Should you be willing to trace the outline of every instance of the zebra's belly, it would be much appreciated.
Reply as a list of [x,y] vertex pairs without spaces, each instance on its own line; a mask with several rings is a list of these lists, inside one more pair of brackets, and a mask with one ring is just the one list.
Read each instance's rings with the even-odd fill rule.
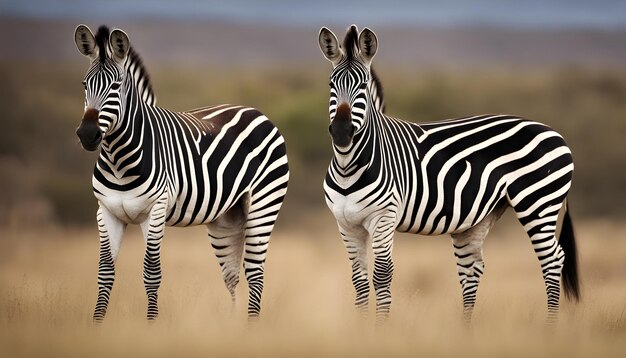
[[499,207],[497,203],[503,203],[504,195],[490,195],[492,198],[487,206],[481,206],[471,207],[472,210],[461,210],[462,201],[458,198],[448,203],[437,210],[427,210],[420,212],[417,207],[405,207],[403,214],[404,219],[398,223],[397,231],[423,235],[433,235],[454,234],[466,231],[482,221],[494,210]]
[[[403,222],[397,227],[397,231],[406,233],[424,235],[428,236],[431,235],[435,235],[454,234],[466,231],[473,226],[471,222],[450,222],[447,227],[445,224],[449,221],[449,217],[443,216],[440,221],[438,221],[436,225],[432,223],[425,223],[423,227],[420,227],[419,223],[410,226],[408,221]],[[481,218],[477,221],[480,222]]]
[[183,212],[177,210],[182,203],[177,202],[172,208],[170,208],[166,214],[167,219],[166,224],[167,226],[180,227],[184,227],[208,224],[224,213],[224,209],[214,214],[208,213],[206,209],[201,207],[200,210],[190,210]]

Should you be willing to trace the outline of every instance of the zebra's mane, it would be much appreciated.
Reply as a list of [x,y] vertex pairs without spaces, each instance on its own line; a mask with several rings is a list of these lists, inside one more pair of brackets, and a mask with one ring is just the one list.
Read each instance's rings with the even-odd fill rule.
[[107,44],[109,40],[110,35],[110,31],[108,27],[102,24],[98,29],[98,30],[95,36],[95,40],[99,51],[99,57],[100,63],[104,63],[106,59],[107,51]]
[[140,57],[131,45],[129,52],[130,64],[129,69],[132,70],[128,72],[133,76],[135,82],[138,86],[144,100],[150,105],[154,105],[156,100],[152,87],[149,75]]
[[[342,46],[344,50],[347,61],[351,61],[359,50],[358,38],[359,36],[358,30],[356,26],[352,25],[347,31]],[[370,68],[371,74],[371,78],[373,82],[377,103],[379,103],[381,112],[384,113],[386,108],[385,108],[383,88],[381,81],[377,74],[371,66]]]
[[[156,101],[152,87],[149,75],[139,55],[131,45],[128,55],[130,63],[129,64],[129,73],[138,87],[142,97],[149,105],[154,105]],[[104,63],[106,59],[107,47],[110,35],[110,29],[105,25],[101,25],[96,34],[95,38],[99,51],[99,58],[101,63]]]
[[372,80],[375,88],[376,96],[379,101],[378,101],[380,104],[380,108],[379,108],[382,113],[385,113],[386,109],[386,106],[384,100],[384,92],[381,80],[380,79],[376,72],[375,72],[373,67],[370,67],[371,76],[371,80]]
[[349,62],[354,58],[355,52],[358,52],[358,36],[359,36],[357,28],[355,25],[352,25],[347,31],[346,35],[345,35],[342,47],[344,49],[346,58]]

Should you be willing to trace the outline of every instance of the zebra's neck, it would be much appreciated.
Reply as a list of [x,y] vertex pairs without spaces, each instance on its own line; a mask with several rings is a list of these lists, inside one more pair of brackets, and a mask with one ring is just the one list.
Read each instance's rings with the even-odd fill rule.
[[149,108],[155,106],[156,100],[152,87],[149,75],[141,59],[132,46],[129,51],[126,67],[126,79],[123,84],[120,96],[120,105],[117,122],[111,133],[104,138],[98,165],[101,171],[113,176],[109,179],[124,182],[136,180],[144,172],[142,168],[146,159],[142,153],[152,141],[149,137],[151,132],[146,130],[147,122],[145,116]]
[[152,156],[147,156],[143,153],[150,153],[153,143],[153,132],[150,127],[147,113],[154,107],[144,102],[141,96],[145,93],[138,90],[133,79],[127,77],[120,94],[121,102],[118,119],[115,126],[103,140],[99,158],[96,169],[105,176],[109,182],[114,182],[120,185],[126,185],[148,174],[153,160]]

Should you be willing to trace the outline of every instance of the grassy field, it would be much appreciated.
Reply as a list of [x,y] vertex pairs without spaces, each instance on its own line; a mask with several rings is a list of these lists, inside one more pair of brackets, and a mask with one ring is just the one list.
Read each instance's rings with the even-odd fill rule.
[[182,356],[392,356],[505,356],[509,357],[546,356],[556,357],[621,356],[626,352],[626,259],[626,224],[594,221],[576,222],[583,283],[583,300],[578,306],[565,301],[559,324],[551,329],[545,326],[545,296],[539,266],[523,230],[508,216],[497,226],[485,245],[486,272],[481,285],[473,324],[469,329],[462,323],[460,291],[449,237],[422,238],[400,235],[396,238],[392,315],[385,326],[376,328],[372,317],[359,317],[352,306],[353,290],[350,281],[349,263],[330,216],[322,214],[298,231],[284,229],[273,236],[266,268],[266,283],[261,320],[249,324],[245,318],[246,286],[244,280],[238,290],[239,299],[234,311],[203,228],[168,229],[162,252],[164,278],[159,297],[161,316],[151,325],[144,320],[146,300],[141,277],[143,246],[138,230],[128,231],[117,265],[117,275],[107,318],[103,325],[92,325],[91,316],[95,302],[98,243],[96,230],[47,229],[12,231],[5,228],[0,234],[0,356]]

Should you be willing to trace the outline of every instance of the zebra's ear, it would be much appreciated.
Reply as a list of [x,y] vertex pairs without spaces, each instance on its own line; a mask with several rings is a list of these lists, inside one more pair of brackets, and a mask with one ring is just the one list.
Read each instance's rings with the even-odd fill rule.
[[337,38],[334,33],[327,28],[326,27],[322,27],[319,33],[319,37],[318,39],[320,48],[325,57],[331,62],[335,65],[338,63],[341,58],[342,53],[340,48],[338,42]]
[[113,59],[120,64],[123,64],[129,52],[130,48],[130,43],[129,39],[127,35],[123,30],[116,29],[111,32],[109,41],[112,51]]
[[77,26],[75,30],[75,42],[78,49],[80,53],[89,58],[93,61],[98,55],[98,48],[96,44],[95,38],[88,26],[82,24]]
[[368,28],[366,28],[359,34],[359,49],[362,57],[369,65],[377,52],[378,42],[375,33]]

